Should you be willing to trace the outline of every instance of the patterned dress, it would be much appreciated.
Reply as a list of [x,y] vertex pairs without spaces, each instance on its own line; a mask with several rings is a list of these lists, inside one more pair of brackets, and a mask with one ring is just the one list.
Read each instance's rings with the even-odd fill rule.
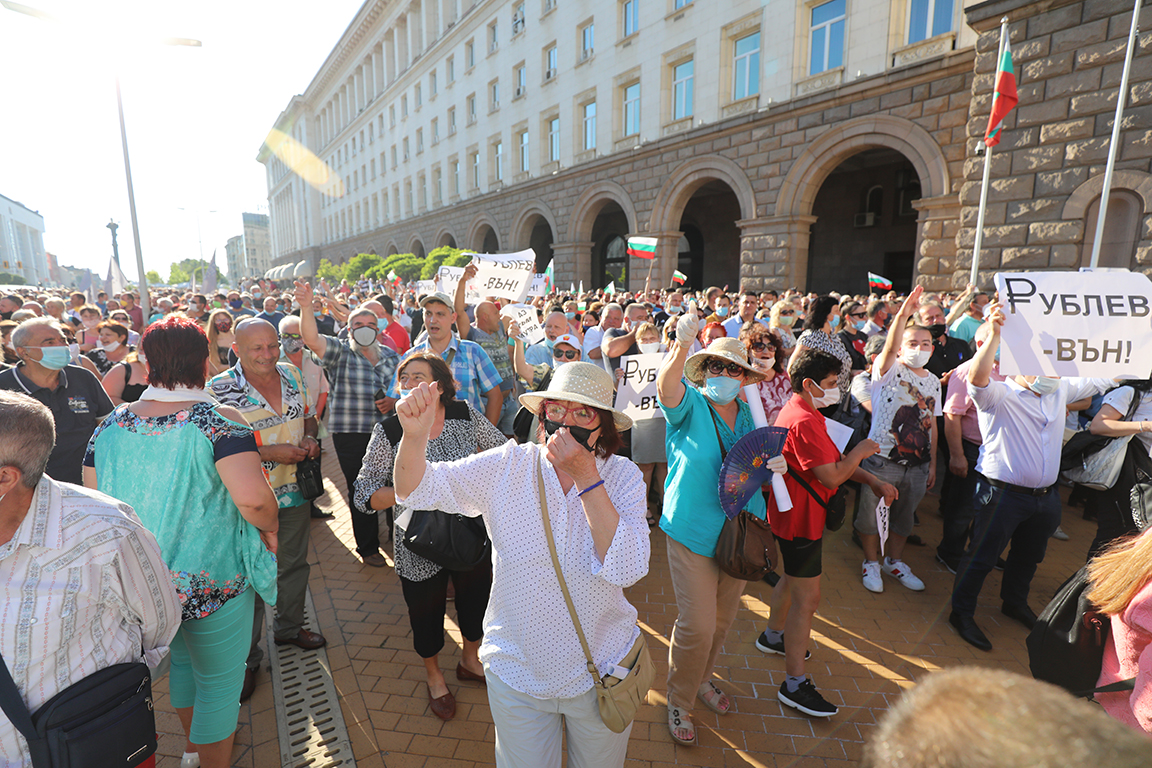
[[805,330],[798,339],[797,344],[806,347],[828,353],[838,358],[841,362],[841,368],[838,374],[838,386],[842,397],[850,391],[852,364],[851,357],[838,335],[830,335],[822,330]]

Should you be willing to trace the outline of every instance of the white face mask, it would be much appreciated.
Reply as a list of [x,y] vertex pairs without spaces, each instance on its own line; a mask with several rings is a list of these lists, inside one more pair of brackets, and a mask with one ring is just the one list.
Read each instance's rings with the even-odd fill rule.
[[1058,378],[1042,377],[1037,377],[1030,386],[1033,392],[1041,396],[1047,395],[1057,391],[1059,388],[1060,381]]
[[121,343],[119,341],[101,345],[103,350],[107,353],[113,352],[121,346]]
[[838,404],[840,401],[840,392],[838,388],[824,390],[817,386],[816,389],[819,389],[822,393],[821,397],[812,396],[812,403],[815,409],[819,409]]
[[932,350],[924,350],[904,349],[900,359],[907,367],[915,369],[921,369],[927,364],[932,355]]
[[638,346],[641,352],[647,354],[660,352],[663,345],[657,341],[653,343],[640,343]]

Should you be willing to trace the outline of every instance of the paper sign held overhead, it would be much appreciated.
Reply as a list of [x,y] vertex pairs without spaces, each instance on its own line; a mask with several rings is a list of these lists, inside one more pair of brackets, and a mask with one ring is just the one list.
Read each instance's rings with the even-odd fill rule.
[[503,317],[509,317],[518,323],[520,332],[518,338],[522,340],[526,346],[540,342],[545,338],[544,332],[537,319],[537,313],[535,308],[524,304],[513,304],[502,307],[499,314]]
[[535,252],[529,249],[518,252],[507,254],[484,254],[470,253],[473,262],[477,267],[477,274],[470,282],[470,288],[474,288],[483,297],[495,297],[509,300],[521,304],[528,295],[535,277]]
[[615,407],[637,421],[664,417],[658,406],[656,377],[665,357],[665,353],[656,352],[647,354],[621,356],[620,367],[624,373],[618,385]]
[[[437,278],[438,290],[444,293],[454,302],[458,283],[463,277],[464,267],[442,266],[438,269]],[[465,300],[466,304],[476,305],[485,299],[470,285],[466,290]]]
[[1003,375],[1027,375],[1112,378],[1124,376],[1147,379],[1152,371],[1152,345],[1147,342],[1152,326],[1152,282],[1143,273],[1089,272],[997,273],[996,282],[1006,320],[1001,332],[1000,370]]

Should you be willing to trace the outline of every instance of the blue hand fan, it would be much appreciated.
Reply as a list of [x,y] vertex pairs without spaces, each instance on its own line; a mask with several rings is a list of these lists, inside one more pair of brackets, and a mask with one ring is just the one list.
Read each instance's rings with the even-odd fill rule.
[[722,465],[719,477],[719,494],[721,505],[728,519],[735,519],[751,497],[760,491],[762,485],[770,480],[773,474],[766,466],[768,460],[781,454],[788,434],[788,429],[783,427],[762,427],[750,432],[739,440],[728,453]]

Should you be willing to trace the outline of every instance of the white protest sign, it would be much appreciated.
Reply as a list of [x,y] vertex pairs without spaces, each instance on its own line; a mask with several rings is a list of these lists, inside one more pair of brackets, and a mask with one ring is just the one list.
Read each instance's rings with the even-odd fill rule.
[[1152,324],[1152,282],[1142,273],[1090,272],[1034,272],[1030,273],[997,273],[996,282],[1006,319],[1001,333],[1000,372],[1005,375],[1026,375],[1113,378],[1127,375],[1145,379],[1152,370],[1152,344],[1146,343]]
[[664,417],[658,406],[656,381],[658,372],[665,358],[665,353],[657,352],[645,354],[622,356],[620,360],[620,368],[624,372],[618,386],[615,407],[635,420],[643,420]]
[[535,276],[535,252],[529,249],[509,254],[484,254],[470,253],[472,264],[477,265],[477,274],[470,282],[470,289],[474,287],[481,296],[503,298],[521,304],[528,295]]
[[502,307],[499,315],[509,317],[518,323],[520,332],[518,338],[522,340],[526,346],[540,342],[545,338],[545,334],[537,319],[537,313],[535,308],[524,304],[513,304]]
[[877,524],[877,529],[880,541],[881,556],[884,557],[884,547],[889,535],[890,506],[881,498],[876,508],[875,512]]
[[529,289],[528,296],[533,296],[542,297],[547,295],[547,276],[544,274],[536,273]]
[[418,295],[426,295],[434,292],[438,290],[437,283],[435,280],[420,280],[416,282],[416,290]]
[[[440,291],[448,295],[450,299],[454,300],[458,284],[464,273],[464,267],[455,267],[442,265],[439,269],[437,275],[437,281]],[[477,304],[484,300],[482,296],[470,286],[466,289],[465,300],[466,304],[473,305]]]
[[854,433],[853,428],[829,418],[825,417],[826,430],[829,436],[840,452],[844,453],[848,443]]

